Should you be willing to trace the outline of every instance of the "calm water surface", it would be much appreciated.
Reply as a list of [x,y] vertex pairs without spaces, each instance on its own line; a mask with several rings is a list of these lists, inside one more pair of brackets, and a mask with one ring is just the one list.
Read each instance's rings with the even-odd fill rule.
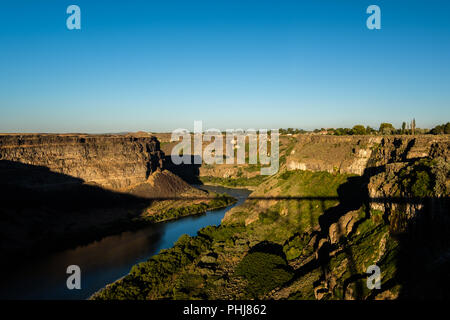
[[[219,225],[226,212],[234,206],[242,203],[248,196],[250,191],[243,189],[233,189],[221,187],[201,186],[201,188],[221,193],[225,192],[237,198],[238,202],[234,205],[220,210],[210,211],[202,215],[182,218],[177,220],[153,225],[139,230],[106,237],[99,241],[63,251],[47,256],[31,259],[28,264],[24,265],[10,274],[2,276],[0,288],[0,299],[85,299],[106,285],[126,275],[134,264],[141,262],[158,253],[162,249],[171,248],[181,235],[186,234],[194,237],[198,230],[209,225]],[[66,267],[73,264],[81,267],[81,290],[68,290],[66,286],[67,275]]]

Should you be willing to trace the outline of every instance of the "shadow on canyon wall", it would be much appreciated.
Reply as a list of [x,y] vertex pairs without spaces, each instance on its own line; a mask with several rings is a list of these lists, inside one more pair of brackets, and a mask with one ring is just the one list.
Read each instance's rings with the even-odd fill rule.
[[[98,186],[84,184],[83,180],[68,175],[52,172],[47,167],[30,165],[12,161],[0,160],[0,251],[3,257],[25,258],[29,256],[45,253],[98,240],[107,235],[123,231],[128,227],[133,228],[131,220],[140,215],[145,208],[149,206],[154,199],[147,199],[128,194],[106,190]],[[13,259],[2,259],[0,265],[9,264]]]
[[[203,184],[199,178],[200,173],[201,161],[201,157],[197,156],[190,155],[190,164],[183,163],[178,165],[176,165],[173,163],[170,155],[165,155],[164,160],[164,168],[188,182],[186,183],[199,185]],[[198,163],[196,163],[196,158],[197,160]]]

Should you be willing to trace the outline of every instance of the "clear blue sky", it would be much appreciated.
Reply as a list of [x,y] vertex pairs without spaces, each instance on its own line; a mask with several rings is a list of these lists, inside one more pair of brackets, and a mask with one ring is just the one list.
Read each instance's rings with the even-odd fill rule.
[[[351,126],[358,123],[378,127],[381,122],[391,122],[396,126],[415,117],[418,127],[430,127],[450,120],[450,1],[379,1],[274,1],[252,0],[167,1],[21,0],[7,1],[0,1],[0,132],[111,132],[145,130],[150,131],[169,131],[179,127],[193,129],[193,120],[203,120],[205,128],[305,128]],[[70,31],[66,27],[66,7],[75,3],[81,7],[82,29]],[[381,7],[382,30],[367,30],[366,25],[366,9],[372,3]]]

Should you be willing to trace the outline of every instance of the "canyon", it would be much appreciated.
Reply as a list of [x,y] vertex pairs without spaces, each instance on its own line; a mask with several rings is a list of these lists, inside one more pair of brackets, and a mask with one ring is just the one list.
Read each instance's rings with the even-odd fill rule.
[[[450,166],[450,140],[448,135],[336,136],[305,134],[280,136],[280,169],[276,175],[260,176],[260,164],[208,164],[174,165],[168,157],[176,143],[170,141],[170,134],[135,133],[119,135],[49,134],[24,135],[0,134],[1,214],[1,251],[6,257],[39,253],[39,248],[54,250],[80,239],[87,241],[133,227],[145,221],[153,223],[178,215],[181,208],[207,208],[211,202],[224,206],[232,202],[195,188],[191,184],[210,184],[252,189],[252,193],[245,202],[227,212],[220,226],[202,228],[196,236],[181,237],[173,247],[134,267],[129,275],[98,292],[92,299],[193,299],[372,299],[423,298],[424,294],[440,298],[447,296],[445,274],[450,262],[449,224]],[[367,290],[364,284],[366,269],[373,263],[382,269],[382,290]],[[266,266],[260,270],[255,265]]]
[[[134,267],[129,275],[98,292],[92,299],[301,299],[324,300],[347,299],[443,299],[447,296],[450,242],[447,235],[450,230],[449,212],[450,174],[449,160],[450,140],[448,136],[355,136],[285,135],[280,137],[280,171],[275,175],[263,178],[254,173],[259,169],[248,165],[209,165],[192,169],[204,183],[210,184],[251,188],[253,192],[243,204],[228,211],[219,227],[207,227],[199,231],[197,236],[180,238],[173,248]],[[369,290],[365,283],[368,268],[374,264],[381,269],[381,289]],[[170,153],[171,143],[161,135],[160,139],[165,152]]]

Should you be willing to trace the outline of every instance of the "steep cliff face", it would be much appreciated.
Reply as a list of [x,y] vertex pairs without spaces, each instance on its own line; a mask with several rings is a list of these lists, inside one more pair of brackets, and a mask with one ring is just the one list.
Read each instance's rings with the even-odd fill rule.
[[[154,137],[140,137],[105,135],[0,135],[0,160],[7,160],[35,166],[43,166],[54,172],[63,174],[82,179],[86,184],[95,184],[107,189],[121,190],[143,182],[158,168],[162,168],[163,154],[160,150],[158,140]],[[30,177],[23,183],[29,185],[44,186],[50,181],[40,181]]]
[[397,162],[403,162],[415,159],[427,157],[444,157],[448,162],[450,139],[445,136],[390,136],[386,137],[376,136],[324,136],[300,135],[296,137],[295,147],[288,153],[286,165],[288,170],[293,170],[326,171],[332,173],[346,173],[362,175],[367,167],[379,166]]
[[373,147],[381,142],[382,137],[364,136],[359,137],[349,136],[342,137],[336,136],[326,136],[300,135],[296,137],[295,147],[287,155],[286,165],[288,170],[294,170],[325,171],[332,173],[345,173],[362,174],[371,156]]
[[446,203],[450,194],[450,142],[448,138],[439,141],[431,139],[412,139],[405,141],[394,139],[380,146],[374,154],[372,160],[373,167],[369,167],[366,175],[368,179],[368,194],[371,199],[393,199],[382,202],[371,202],[371,209],[383,212],[390,223],[391,230],[396,232],[404,231],[407,225],[412,221],[427,207],[427,211],[432,212],[435,218],[446,219],[448,207]]
[[422,136],[401,136],[383,137],[378,145],[374,146],[373,151],[372,159],[375,165],[384,165],[389,163],[402,162],[407,162],[416,159],[428,157],[435,158],[441,157],[446,161],[448,161],[450,156],[450,136],[438,136],[424,135]]

